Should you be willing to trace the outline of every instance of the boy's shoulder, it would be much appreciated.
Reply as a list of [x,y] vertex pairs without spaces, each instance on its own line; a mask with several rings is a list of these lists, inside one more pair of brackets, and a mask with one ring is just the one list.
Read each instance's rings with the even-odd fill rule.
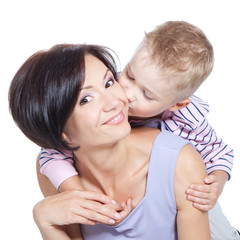
[[162,118],[162,119],[168,128],[172,131],[176,131],[179,127],[187,129],[190,131],[194,130],[200,126],[201,126],[203,122],[204,122],[209,111],[209,107],[208,103],[207,103],[201,99],[193,95],[189,98],[191,101],[188,106],[176,111],[171,111],[167,110],[163,113]]

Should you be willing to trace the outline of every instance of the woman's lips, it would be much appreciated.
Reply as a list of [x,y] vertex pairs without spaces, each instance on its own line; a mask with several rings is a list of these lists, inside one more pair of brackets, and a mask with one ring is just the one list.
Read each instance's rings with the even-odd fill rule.
[[122,123],[125,118],[125,117],[122,111],[121,112],[110,119],[103,124],[108,125],[117,125],[121,123]]

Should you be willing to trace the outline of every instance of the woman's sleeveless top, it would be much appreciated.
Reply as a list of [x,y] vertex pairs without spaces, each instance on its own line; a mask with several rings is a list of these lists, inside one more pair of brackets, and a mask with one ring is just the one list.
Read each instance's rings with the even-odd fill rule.
[[177,240],[177,234],[176,217],[177,211],[174,192],[174,178],[176,162],[179,154],[184,145],[188,144],[189,142],[167,131],[162,127],[163,131],[158,135],[154,142],[150,159],[145,196],[132,212],[120,223],[116,226],[112,226],[103,224],[98,224],[94,226],[86,225],[81,225],[82,232],[85,240],[110,240],[114,239],[121,240],[129,239],[146,240]]

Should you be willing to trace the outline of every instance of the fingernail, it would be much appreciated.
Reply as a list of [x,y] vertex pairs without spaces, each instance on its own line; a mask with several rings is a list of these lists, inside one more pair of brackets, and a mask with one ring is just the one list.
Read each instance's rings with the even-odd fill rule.
[[122,218],[121,217],[120,214],[116,213],[113,215],[118,219]]
[[111,200],[112,204],[115,204],[113,205],[117,204],[116,201],[112,200],[112,202]]
[[124,207],[126,206],[124,202],[121,202],[120,205],[122,208],[126,208]]
[[115,222],[115,220],[111,219],[109,219],[109,223],[112,224],[116,223]]

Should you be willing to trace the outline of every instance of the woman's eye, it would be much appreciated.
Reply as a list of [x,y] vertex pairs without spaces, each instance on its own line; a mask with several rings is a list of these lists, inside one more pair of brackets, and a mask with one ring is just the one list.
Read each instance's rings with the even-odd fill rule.
[[108,88],[114,84],[115,80],[114,79],[110,79],[106,82],[105,87],[106,88]]
[[92,98],[90,96],[86,96],[80,101],[80,105],[83,105],[91,101]]
[[128,79],[132,80],[136,80],[131,76],[130,76],[128,71],[126,71],[126,75]]

